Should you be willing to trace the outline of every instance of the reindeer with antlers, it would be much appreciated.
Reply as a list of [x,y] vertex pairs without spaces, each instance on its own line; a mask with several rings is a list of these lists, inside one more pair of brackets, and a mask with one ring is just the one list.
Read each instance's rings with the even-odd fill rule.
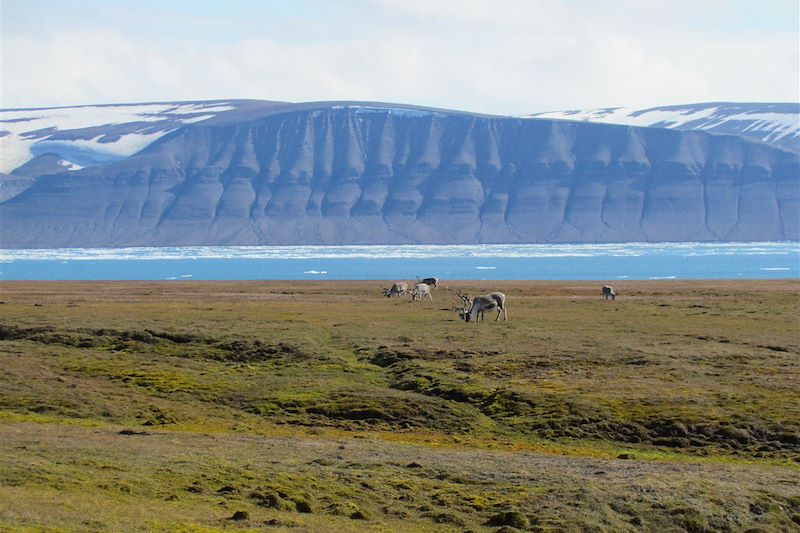
[[458,313],[461,318],[467,322],[477,322],[479,319],[483,321],[485,311],[493,309],[497,309],[497,315],[495,321],[499,320],[500,313],[502,312],[504,317],[504,321],[507,320],[507,314],[505,306],[506,298],[505,294],[500,292],[493,292],[487,295],[472,298],[467,294],[462,294],[459,290],[457,294],[462,301],[463,307],[460,308],[453,304],[453,309]]
[[388,298],[397,295],[401,300],[408,291],[408,287],[406,282],[396,282],[392,284],[391,288],[383,287],[383,294]]

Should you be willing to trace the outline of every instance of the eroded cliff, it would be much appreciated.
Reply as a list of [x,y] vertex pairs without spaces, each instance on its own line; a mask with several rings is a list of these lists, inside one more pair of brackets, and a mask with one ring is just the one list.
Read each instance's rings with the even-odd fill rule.
[[183,126],[129,158],[84,169],[39,177],[33,186],[0,205],[3,247],[254,244],[443,243],[764,240],[800,239],[800,165],[797,154],[738,137],[699,132],[525,118],[493,117],[404,107],[324,104],[282,107],[259,115],[242,113]]

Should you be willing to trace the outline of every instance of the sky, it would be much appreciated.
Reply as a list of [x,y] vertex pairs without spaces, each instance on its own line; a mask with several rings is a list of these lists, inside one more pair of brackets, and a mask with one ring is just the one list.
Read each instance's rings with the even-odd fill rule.
[[246,98],[286,101],[354,100],[395,102],[495,114],[521,114],[557,110],[621,106],[642,107],[711,101],[796,102],[800,99],[800,15],[797,0],[373,0],[169,0],[0,0],[0,108],[8,108],[139,102]]

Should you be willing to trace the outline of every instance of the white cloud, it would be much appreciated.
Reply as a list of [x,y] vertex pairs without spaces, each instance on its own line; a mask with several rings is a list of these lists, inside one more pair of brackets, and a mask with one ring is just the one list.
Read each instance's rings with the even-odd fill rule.
[[285,23],[297,33],[256,32],[244,12],[239,36],[235,31],[237,20],[226,20],[226,39],[206,31],[195,36],[184,30],[170,36],[170,20],[155,20],[145,35],[126,25],[47,26],[47,31],[3,32],[2,107],[16,107],[116,102],[250,98],[296,101],[346,99],[391,101],[504,114],[617,105],[641,106],[714,100],[755,101],[798,101],[798,31],[702,26],[702,20],[727,20],[736,15],[741,3],[718,0],[705,1],[639,2],[631,0],[576,2],[508,0],[478,1],[362,0],[304,26],[300,15]]

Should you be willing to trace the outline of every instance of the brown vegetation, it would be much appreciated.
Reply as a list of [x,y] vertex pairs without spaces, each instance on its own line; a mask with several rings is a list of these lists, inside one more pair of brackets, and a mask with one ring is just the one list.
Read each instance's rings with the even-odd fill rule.
[[[800,282],[677,282],[620,283],[616,301],[603,301],[598,282],[442,282],[431,303],[385,299],[379,282],[249,282],[1,283],[0,329],[0,527],[23,530],[243,530],[507,530],[788,530],[800,523],[800,404],[796,392],[800,375]],[[508,297],[509,322],[464,323],[449,308],[457,289],[478,295],[501,289]]]

